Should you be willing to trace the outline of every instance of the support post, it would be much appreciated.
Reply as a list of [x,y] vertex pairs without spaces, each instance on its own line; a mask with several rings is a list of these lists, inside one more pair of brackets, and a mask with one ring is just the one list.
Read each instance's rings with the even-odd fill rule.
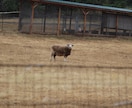
[[71,32],[71,28],[72,24],[71,26],[72,22],[72,15],[73,11],[72,13],[73,10],[71,8],[70,12],[70,16],[69,29],[69,35]]
[[22,0],[20,0],[20,4],[19,9],[20,12],[19,17],[19,21],[18,30],[19,32],[22,28],[22,14],[21,16],[22,12],[21,14],[22,8]]
[[46,24],[47,12],[47,5],[45,5],[45,9],[44,16],[43,27],[43,31],[44,33],[46,28]]
[[58,21],[57,32],[57,36],[61,35],[60,34],[60,25],[61,13],[61,7],[59,7],[58,14]]
[[2,32],[3,30],[4,23],[3,25],[4,21],[4,13],[2,12],[1,16],[2,14]]
[[86,30],[86,24],[87,16],[89,12],[87,9],[81,9],[84,15],[84,21],[83,32],[83,36],[85,34]]
[[116,29],[115,33],[116,31],[116,35],[117,37],[118,29],[118,15],[116,15]]
[[104,20],[106,19],[105,14],[106,13],[102,12],[101,25],[101,30],[100,31],[102,35],[104,32]]
[[91,28],[92,22],[91,24],[92,20],[92,15],[90,15],[89,26],[89,32],[91,35]]
[[32,28],[34,17],[34,10],[37,5],[35,2],[30,3],[32,4],[31,9],[32,7],[31,18],[29,31],[30,35],[32,32]]

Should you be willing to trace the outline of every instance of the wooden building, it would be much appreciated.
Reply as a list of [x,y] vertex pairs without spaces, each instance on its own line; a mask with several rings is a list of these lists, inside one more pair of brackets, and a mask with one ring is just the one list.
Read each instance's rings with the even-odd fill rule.
[[73,2],[72,2],[61,0],[20,0],[20,10],[19,27],[19,31],[22,32],[32,33],[53,34],[58,34],[56,35],[64,34],[70,34],[91,35],[113,35],[115,36],[119,35],[128,36],[132,36],[132,10],[127,9],[117,8],[105,6],[96,5]]

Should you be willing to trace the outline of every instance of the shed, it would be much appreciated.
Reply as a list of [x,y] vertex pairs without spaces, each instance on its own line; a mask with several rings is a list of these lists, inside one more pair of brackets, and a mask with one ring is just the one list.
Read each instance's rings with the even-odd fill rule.
[[98,35],[119,35],[132,36],[132,10],[105,6],[96,5],[81,3],[67,1],[61,0],[20,0],[20,10],[19,27],[19,31],[23,32],[34,33],[51,34],[55,34],[59,35],[62,34],[66,34],[89,35],[93,35],[91,34]]

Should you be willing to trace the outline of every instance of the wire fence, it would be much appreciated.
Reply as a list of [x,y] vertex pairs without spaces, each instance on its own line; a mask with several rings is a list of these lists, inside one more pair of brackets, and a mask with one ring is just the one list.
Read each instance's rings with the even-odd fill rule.
[[17,32],[18,30],[18,26],[19,22],[18,24],[19,20],[19,11],[15,11],[13,12],[0,12],[0,31],[5,32]]
[[[132,108],[132,78],[131,70],[132,72],[132,67],[108,67],[95,66],[63,65],[49,65],[33,64],[35,65],[27,64],[0,64],[0,108]],[[8,32],[16,32],[18,28],[18,18],[19,12],[0,12],[0,31]],[[64,23],[66,23],[65,18],[64,19]]]
[[[84,21],[85,14],[84,16],[83,11],[83,10],[78,8],[62,7],[61,6],[60,19],[59,16],[59,9],[57,6],[45,4],[41,1],[39,5],[38,3],[33,10],[32,7],[31,2],[27,1],[22,1],[21,4],[20,11],[21,9],[20,18],[19,31],[24,32],[30,33],[29,32],[35,33],[48,34],[55,34],[59,31],[61,35],[62,34],[66,34],[83,35],[84,31],[86,35],[111,35],[115,36],[116,35],[131,36],[132,34],[132,29],[131,23],[132,23],[130,15],[119,14],[112,12],[114,13],[107,12],[109,13],[99,11],[91,10],[88,11],[86,17],[86,21]],[[32,15],[32,11],[33,13],[33,18]],[[57,21],[60,20],[60,22]],[[59,29],[58,28],[59,25]]]
[[[111,67],[91,66],[69,65],[49,65],[33,64],[35,65],[27,64],[0,64],[0,108],[132,108],[132,77],[131,70],[132,72],[132,67]],[[42,5],[37,7],[35,11],[35,16],[34,20],[33,27],[34,32],[52,33],[56,33],[57,23],[57,10],[48,8]],[[18,31],[18,24],[22,31],[28,31],[28,27],[30,22],[30,14],[31,10],[22,11],[23,16],[19,19],[19,11],[11,12],[0,12],[0,31],[5,32],[14,32]],[[62,16],[61,25],[62,31],[64,35],[70,32],[75,32],[71,30],[74,30],[77,32],[79,27],[83,27],[83,18],[82,14],[69,16],[71,11],[66,10]],[[101,22],[99,22],[101,18],[100,13],[95,13],[95,15],[91,13],[88,17],[87,29],[88,31],[92,30],[96,34],[100,29]],[[52,16],[48,10],[54,10]],[[21,25],[18,21],[21,20]]]
[[0,64],[0,86],[0,108],[56,108],[132,108],[132,78],[131,70],[132,72],[132,67],[101,67],[97,66],[97,67],[70,65],[41,65],[33,64],[35,65],[27,64],[29,65],[23,64]]

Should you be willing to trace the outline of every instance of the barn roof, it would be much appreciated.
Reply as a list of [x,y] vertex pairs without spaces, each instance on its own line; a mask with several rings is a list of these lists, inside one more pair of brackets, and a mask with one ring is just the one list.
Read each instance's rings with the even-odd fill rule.
[[34,1],[39,2],[47,4],[50,4],[62,6],[74,7],[79,8],[84,8],[92,10],[96,10],[101,11],[115,13],[124,13],[131,14],[132,16],[132,10],[130,9],[119,8],[106,6],[97,5],[89,4],[74,2],[73,2],[62,0],[31,0]]

